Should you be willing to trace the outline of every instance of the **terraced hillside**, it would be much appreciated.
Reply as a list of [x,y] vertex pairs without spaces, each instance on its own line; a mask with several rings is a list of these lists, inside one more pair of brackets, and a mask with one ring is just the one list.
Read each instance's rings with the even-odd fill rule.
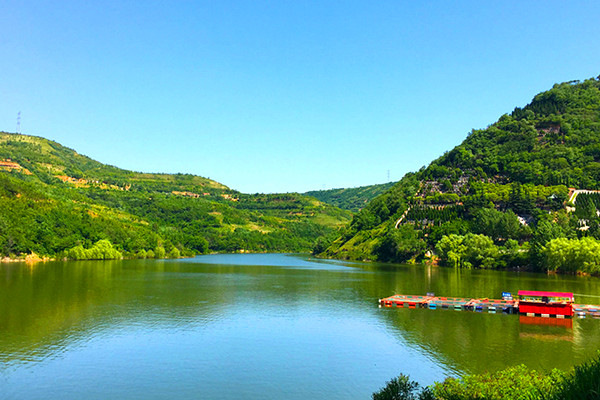
[[212,252],[257,251],[310,251],[319,236],[330,235],[350,220],[350,213],[301,194],[251,195],[240,193],[212,180],[188,174],[153,174],[133,172],[100,163],[52,141],[39,137],[0,132],[0,255],[13,257],[33,252],[41,256],[62,257],[75,248],[88,249],[100,240],[107,240],[124,256],[135,256],[171,254],[175,256]]
[[529,267],[599,273],[600,259],[594,252],[600,249],[600,211],[592,194],[588,193],[574,204],[568,204],[569,195],[576,189],[600,190],[600,78],[557,84],[551,89],[535,96],[530,104],[501,116],[498,121],[483,129],[472,131],[463,142],[417,172],[408,174],[388,191],[372,200],[353,220],[347,229],[321,253],[328,257],[392,261],[425,260],[463,267]]

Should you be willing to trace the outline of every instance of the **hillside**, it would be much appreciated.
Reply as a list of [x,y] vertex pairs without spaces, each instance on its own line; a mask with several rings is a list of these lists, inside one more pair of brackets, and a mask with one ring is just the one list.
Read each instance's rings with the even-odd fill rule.
[[253,251],[309,251],[318,237],[332,234],[350,220],[350,213],[301,194],[248,195],[237,192],[217,182],[189,174],[151,174],[128,171],[95,161],[55,142],[39,137],[0,132],[0,256],[17,256],[33,252],[41,256],[60,257],[67,255],[86,258],[80,250],[89,248],[103,238],[123,256],[143,256],[151,250],[150,256],[159,256],[171,252],[172,256],[214,252]]
[[600,189],[600,82],[598,78],[557,84],[551,89],[535,96],[530,104],[500,117],[498,121],[484,129],[473,130],[463,142],[417,172],[408,174],[388,191],[370,202],[367,207],[357,214],[345,232],[332,243],[321,255],[329,257],[391,261],[423,260],[434,255],[444,264],[467,267],[511,267],[530,266],[546,269],[568,269],[568,260],[577,259],[576,265],[590,264],[587,268],[600,270],[600,260],[580,251],[584,244],[598,250],[595,238],[600,238],[600,195],[592,193],[577,196],[576,204],[566,205],[571,188],[595,190]]
[[321,201],[349,211],[356,212],[360,211],[363,208],[374,198],[384,193],[394,185],[394,181],[389,183],[364,186],[352,188],[346,188],[312,191],[310,191],[303,194],[314,197]]

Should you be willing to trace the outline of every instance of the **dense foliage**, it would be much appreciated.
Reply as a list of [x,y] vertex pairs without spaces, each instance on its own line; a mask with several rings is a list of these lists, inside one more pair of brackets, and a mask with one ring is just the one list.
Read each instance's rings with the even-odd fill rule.
[[[206,178],[185,174],[145,174],[123,170],[94,161],[54,142],[39,137],[0,133],[0,256],[16,257],[30,253],[51,257],[86,258],[145,257],[174,257],[211,252],[260,251],[281,251],[298,252],[311,250],[318,237],[331,237],[350,217],[350,213],[300,194],[282,194],[252,195],[239,193]],[[114,246],[113,251],[96,249],[98,242]]]
[[466,236],[452,234],[443,237],[436,245],[436,249],[442,260],[449,265],[454,267],[473,268],[492,268],[496,265],[499,254],[498,248],[489,237],[481,234],[468,233]]
[[[491,268],[523,267],[570,272],[600,273],[596,259],[590,256],[600,238],[600,194],[593,191],[600,191],[600,78],[557,84],[549,91],[538,94],[529,105],[502,116],[497,122],[482,130],[473,130],[461,144],[417,172],[408,174],[385,193],[375,198],[355,216],[347,228],[321,255],[331,257],[402,262],[427,259],[454,266]],[[575,188],[589,191],[577,194]],[[571,240],[550,241],[564,237]]]
[[529,369],[523,365],[512,367],[493,373],[486,373],[475,375],[468,375],[461,378],[449,378],[430,387],[420,388],[416,382],[410,380],[408,376],[402,375],[387,382],[386,386],[373,394],[373,400],[412,400],[420,399],[459,400],[474,400],[478,399],[497,400],[565,400],[577,399],[586,400],[598,399],[600,395],[600,355],[566,372],[554,369],[546,374]]
[[65,254],[67,258],[74,260],[100,260],[119,259],[123,257],[121,253],[113,247],[112,243],[105,239],[97,241],[92,247],[86,249],[81,245],[80,245],[68,250]]

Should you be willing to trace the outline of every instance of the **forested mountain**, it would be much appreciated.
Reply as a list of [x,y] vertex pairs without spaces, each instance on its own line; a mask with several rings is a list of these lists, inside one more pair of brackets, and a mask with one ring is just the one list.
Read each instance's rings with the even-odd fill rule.
[[112,258],[122,256],[157,257],[187,255],[210,252],[257,251],[309,251],[318,237],[330,235],[351,219],[350,213],[301,194],[248,195],[240,193],[212,180],[187,174],[150,174],[133,172],[102,164],[52,141],[37,137],[0,132],[0,256],[17,256],[34,252],[40,256],[79,258]]
[[394,185],[395,182],[350,188],[310,191],[303,194],[314,197],[321,201],[349,211],[356,212],[360,211],[363,208],[374,198],[384,193]]
[[498,121],[484,129],[473,130],[463,142],[417,172],[408,174],[388,191],[370,202],[353,220],[342,235],[327,247],[323,242],[315,250],[325,256],[332,257],[394,261],[419,260],[437,256],[443,264],[467,267],[509,267],[532,266],[536,268],[569,271],[600,272],[600,244],[593,238],[600,238],[600,195],[593,193],[579,194],[572,204],[567,204],[574,189],[600,190],[600,78],[557,84],[551,89],[535,96],[530,104],[500,117]]

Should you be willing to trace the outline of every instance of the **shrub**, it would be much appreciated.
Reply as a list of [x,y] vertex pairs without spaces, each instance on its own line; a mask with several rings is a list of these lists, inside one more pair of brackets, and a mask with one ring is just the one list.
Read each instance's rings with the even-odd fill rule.
[[164,247],[162,246],[157,246],[154,252],[155,256],[155,258],[159,258],[160,259],[165,258],[166,252]]
[[561,382],[564,375],[560,370],[554,369],[547,375],[528,369],[524,364],[502,370],[495,373],[487,373],[476,375],[468,375],[460,379],[449,378],[442,382],[434,384],[433,393],[436,398],[449,400],[470,399],[511,400],[525,400],[542,399],[556,391],[557,383]]
[[420,393],[416,393],[419,388],[419,384],[415,381],[411,381],[408,376],[402,374],[386,383],[386,386],[382,388],[377,392],[372,395],[373,400],[434,400],[433,394],[429,388],[424,388]]
[[178,248],[174,246],[168,254],[168,258],[180,258],[181,256],[181,254]]
[[97,241],[90,249],[85,249],[80,245],[70,249],[66,253],[66,258],[74,260],[87,260],[120,259],[123,257],[122,253],[115,249],[110,241],[104,239]]

